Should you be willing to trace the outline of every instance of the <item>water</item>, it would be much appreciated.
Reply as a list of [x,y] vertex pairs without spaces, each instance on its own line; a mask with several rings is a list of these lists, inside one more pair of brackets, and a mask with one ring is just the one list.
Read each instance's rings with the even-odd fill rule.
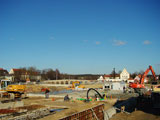
[[71,93],[76,91],[74,90],[60,90],[62,91],[58,91],[50,92],[50,94],[54,94],[54,95],[66,93]]
[[[54,95],[67,93],[77,92],[74,90],[62,90],[60,91],[53,91],[52,93],[52,91],[48,94],[52,95]],[[46,92],[37,92],[39,93],[34,93],[37,94],[44,94]]]

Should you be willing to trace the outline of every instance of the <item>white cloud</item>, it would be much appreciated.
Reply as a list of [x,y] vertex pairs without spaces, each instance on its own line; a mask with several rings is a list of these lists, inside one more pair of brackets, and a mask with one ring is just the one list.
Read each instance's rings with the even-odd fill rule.
[[152,43],[148,40],[147,40],[143,41],[144,46],[145,45],[148,45]]
[[89,41],[87,40],[83,40],[83,42],[87,43]]
[[100,45],[102,43],[100,41],[96,41],[95,43],[96,45]]
[[56,38],[54,36],[50,36],[49,38],[50,40],[54,40]]
[[113,40],[113,45],[117,46],[121,46],[126,44],[126,42],[119,40]]

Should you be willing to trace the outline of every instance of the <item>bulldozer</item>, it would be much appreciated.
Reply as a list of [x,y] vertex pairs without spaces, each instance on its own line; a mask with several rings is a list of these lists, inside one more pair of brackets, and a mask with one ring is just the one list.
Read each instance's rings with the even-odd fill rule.
[[12,99],[24,97],[26,95],[25,91],[26,87],[26,85],[15,84],[11,82],[13,81],[6,79],[2,79],[0,82],[0,91],[1,97],[8,97]]

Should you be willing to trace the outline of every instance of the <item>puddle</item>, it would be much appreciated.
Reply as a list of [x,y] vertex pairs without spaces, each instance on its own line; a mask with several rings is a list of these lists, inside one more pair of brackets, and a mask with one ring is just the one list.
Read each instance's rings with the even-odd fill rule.
[[[69,93],[78,92],[75,90],[62,90],[60,91],[56,91],[52,92],[52,91],[48,94],[52,95],[56,95],[60,94]],[[36,94],[44,94],[46,92],[36,92],[38,93],[33,93]]]
[[50,109],[50,112],[59,112],[63,110],[67,109],[69,108],[59,108],[57,109]]

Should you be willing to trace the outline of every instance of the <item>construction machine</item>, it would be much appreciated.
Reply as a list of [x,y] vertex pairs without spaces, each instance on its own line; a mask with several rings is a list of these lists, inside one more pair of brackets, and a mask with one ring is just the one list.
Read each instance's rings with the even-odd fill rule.
[[152,87],[152,90],[155,92],[160,92],[160,85],[155,85],[157,86]]
[[72,86],[69,88],[66,89],[70,90],[70,89],[74,90],[78,88],[79,89],[84,89],[85,88],[84,85],[81,85],[81,82],[77,81],[73,82],[72,81]]
[[[148,104],[151,104],[153,108],[158,108],[159,110],[160,106],[160,84],[158,85],[157,86],[158,80],[158,78],[157,78],[153,69],[152,66],[148,66],[150,67],[144,72],[139,81],[134,80],[136,81],[134,83],[130,83],[129,86],[129,87],[134,89],[135,91],[135,92],[139,93],[140,97],[139,95],[138,101],[144,103],[145,100]],[[149,72],[150,71],[151,71],[153,75],[154,79],[154,81],[152,83],[151,88],[153,89],[149,90],[148,90],[145,88],[144,81],[145,78]]]
[[2,81],[1,79],[0,86],[0,91],[2,92],[0,92],[2,96],[8,96],[12,98],[12,99],[17,98],[23,97],[21,96],[24,94],[25,94],[26,85],[14,84],[13,84],[11,80],[3,79]]
[[156,84],[157,83],[157,79],[154,71],[152,67],[153,66],[149,66],[149,68],[144,72],[139,81],[137,80],[136,80],[132,83],[129,84],[129,87],[134,89],[136,93],[137,92],[140,93],[144,92],[145,88],[144,82],[145,78],[150,71],[151,71],[153,76],[154,76],[154,82],[151,84]]

